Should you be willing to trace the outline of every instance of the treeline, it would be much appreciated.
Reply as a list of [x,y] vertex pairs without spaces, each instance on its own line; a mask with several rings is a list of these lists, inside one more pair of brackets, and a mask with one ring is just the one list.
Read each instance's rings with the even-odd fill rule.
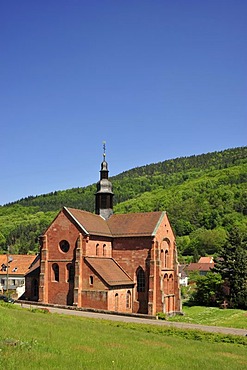
[[[173,159],[132,169],[111,178],[114,192],[114,213],[143,212],[161,210],[167,210],[173,228],[176,234],[180,258],[185,258],[192,255],[195,261],[200,255],[217,253],[220,247],[225,243],[228,232],[236,225],[247,231],[247,147],[242,147],[202,155]],[[84,188],[78,188],[22,199],[17,202],[0,207],[0,250],[4,251],[9,243],[14,253],[21,253],[34,252],[38,250],[37,236],[42,233],[52,220],[56,213],[64,206],[94,211],[94,195],[97,184],[93,184]]]

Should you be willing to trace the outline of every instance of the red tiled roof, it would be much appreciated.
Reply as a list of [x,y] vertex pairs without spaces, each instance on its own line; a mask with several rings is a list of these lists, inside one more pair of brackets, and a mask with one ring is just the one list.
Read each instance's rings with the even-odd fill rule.
[[[11,275],[23,275],[27,272],[30,265],[32,264],[36,257],[36,255],[17,255],[9,254],[9,265],[8,263],[9,268],[8,273]],[[7,272],[2,269],[2,265],[7,265],[7,254],[3,255],[0,255],[0,275],[6,275]]]
[[191,271],[209,271],[214,267],[214,263],[190,263],[186,268],[186,270]]
[[138,236],[152,236],[161,218],[166,212],[158,212],[135,213],[127,214],[115,214],[110,217],[107,221],[108,225],[113,237]]
[[86,211],[70,208],[68,208],[64,207],[65,211],[67,211],[72,217],[78,225],[79,226],[88,234],[95,235],[108,236],[112,236],[108,226],[105,220],[100,216]]
[[105,236],[114,237],[137,236],[152,236],[161,218],[165,213],[161,211],[157,212],[134,213],[128,214],[114,214],[107,220],[105,220],[100,216],[89,212],[71,208],[64,207],[65,212],[69,213],[77,224],[82,229],[88,234]]
[[110,286],[129,285],[133,285],[134,283],[133,281],[116,262],[115,260],[111,258],[89,257],[85,257],[85,260],[106,283],[106,284]]
[[203,257],[200,257],[199,261],[197,262],[200,263],[213,263],[213,257],[211,256],[207,256]]

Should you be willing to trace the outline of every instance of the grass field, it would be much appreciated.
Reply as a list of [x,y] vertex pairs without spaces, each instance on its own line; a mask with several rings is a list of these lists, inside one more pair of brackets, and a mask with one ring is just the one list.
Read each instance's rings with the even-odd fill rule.
[[200,332],[148,325],[119,323],[105,320],[97,320],[47,313],[37,310],[24,309],[11,304],[0,304],[0,368],[5,370],[20,369],[90,369],[121,369],[132,370],[139,369],[170,370],[183,369],[241,370],[247,368],[247,338]]
[[218,326],[238,328],[247,330],[247,311],[234,309],[222,309],[215,307],[210,307],[194,306],[190,307],[185,305],[184,304],[183,309],[184,316],[176,316],[168,319],[170,321],[185,322],[199,324]]

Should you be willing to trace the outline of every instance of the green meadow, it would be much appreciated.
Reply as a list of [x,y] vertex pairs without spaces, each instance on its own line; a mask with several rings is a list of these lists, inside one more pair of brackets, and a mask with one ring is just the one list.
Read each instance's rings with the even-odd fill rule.
[[176,316],[169,318],[169,321],[183,322],[214,326],[233,327],[231,328],[247,329],[247,311],[238,309],[222,309],[215,307],[191,306],[183,305],[183,310],[184,316]]
[[140,369],[169,369],[173,370],[180,369],[207,369],[220,370],[235,369],[239,370],[247,368],[247,338],[220,334],[205,333],[193,330],[182,330],[161,326],[123,323],[54,314],[36,309],[26,309],[13,305],[1,303],[0,308],[0,368],[5,370],[12,369],[123,369],[131,370]]

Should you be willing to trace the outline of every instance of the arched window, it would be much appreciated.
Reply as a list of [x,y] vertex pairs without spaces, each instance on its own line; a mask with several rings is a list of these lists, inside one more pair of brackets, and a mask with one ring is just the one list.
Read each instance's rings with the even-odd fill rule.
[[165,254],[163,249],[162,248],[160,255],[161,265],[161,269],[164,269],[165,267]]
[[169,275],[169,279],[168,288],[169,294],[174,294],[174,290],[173,279],[173,275],[171,274]]
[[55,281],[59,282],[59,267],[57,263],[55,263],[52,265],[53,275],[53,281]]
[[161,251],[163,255],[161,260],[161,262],[163,258],[163,268],[170,268],[170,250],[171,252],[170,244],[170,240],[168,238],[164,238],[161,244]]
[[140,267],[137,273],[137,292],[145,292],[145,273],[143,269],[141,268]]
[[169,266],[169,253],[167,249],[165,252],[164,264],[166,265],[163,267],[168,268]]
[[115,296],[115,311],[118,311],[119,299],[118,293],[116,293]]
[[96,256],[99,256],[99,244],[96,244]]
[[131,293],[128,289],[126,296],[126,308],[131,308]]
[[69,282],[73,282],[74,280],[74,265],[73,267],[72,263],[68,263],[70,264],[67,264],[67,281]]
[[106,256],[106,244],[104,244],[103,247],[103,256]]
[[164,293],[167,294],[168,294],[168,276],[166,273],[164,276]]

